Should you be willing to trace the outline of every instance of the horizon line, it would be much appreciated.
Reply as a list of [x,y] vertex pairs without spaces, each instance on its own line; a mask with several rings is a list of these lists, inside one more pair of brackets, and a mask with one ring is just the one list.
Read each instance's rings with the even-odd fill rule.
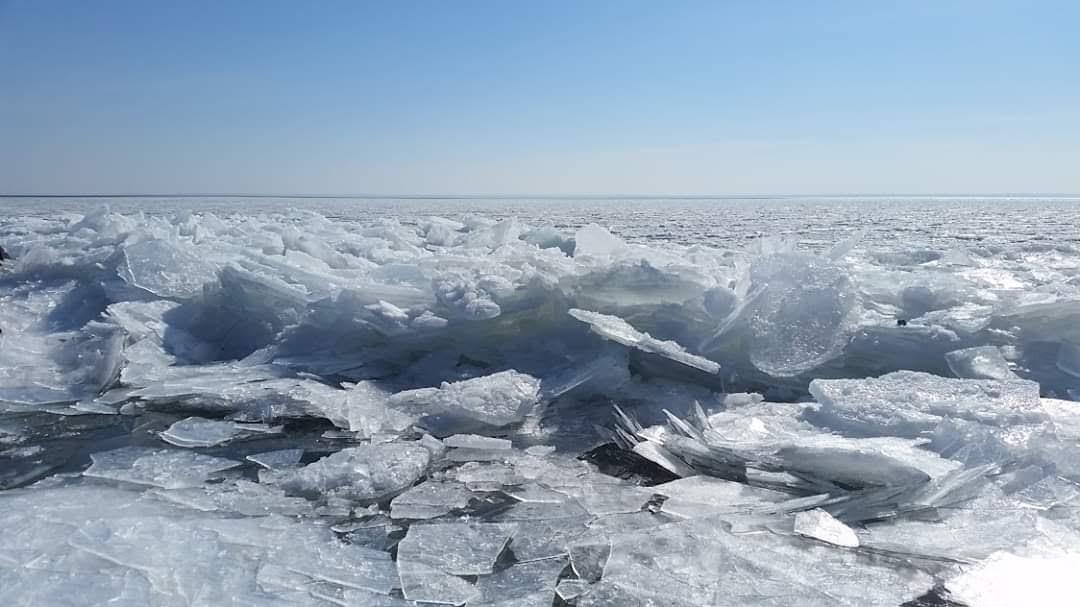
[[937,193],[799,193],[741,194],[737,193],[715,194],[544,194],[531,193],[519,194],[512,193],[501,194],[325,194],[213,193],[0,193],[0,198],[268,198],[321,199],[400,200],[457,200],[480,199],[502,200],[513,199],[582,199],[605,200],[634,199],[683,199],[690,200],[731,199],[832,198],[889,198],[893,197],[922,198],[1080,198],[1080,193],[1048,192]]

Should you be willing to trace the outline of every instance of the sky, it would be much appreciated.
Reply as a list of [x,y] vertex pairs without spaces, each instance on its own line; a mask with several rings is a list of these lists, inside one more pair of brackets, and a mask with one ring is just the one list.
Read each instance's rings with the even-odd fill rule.
[[895,2],[691,0],[292,1],[0,0],[0,193],[50,194],[215,193],[334,195],[619,195],[1080,193],[1080,3],[1073,0]]

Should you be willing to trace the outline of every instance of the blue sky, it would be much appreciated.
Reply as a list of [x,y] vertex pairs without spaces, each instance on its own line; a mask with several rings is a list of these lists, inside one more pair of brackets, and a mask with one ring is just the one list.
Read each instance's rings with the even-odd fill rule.
[[1080,3],[1072,1],[869,2],[783,1],[461,1],[337,2],[81,0],[0,0],[0,192],[11,193],[577,194],[947,193],[1080,192]]

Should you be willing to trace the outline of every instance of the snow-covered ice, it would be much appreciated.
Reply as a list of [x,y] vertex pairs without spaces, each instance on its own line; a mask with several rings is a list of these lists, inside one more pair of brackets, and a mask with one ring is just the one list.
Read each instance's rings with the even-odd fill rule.
[[1080,201],[1064,199],[936,200],[605,201],[113,200],[111,210],[80,200],[5,201],[0,242],[14,258],[0,265],[0,573],[1,605],[562,605],[865,606],[1072,604],[1080,544],[1080,245],[1060,226],[1080,224]]

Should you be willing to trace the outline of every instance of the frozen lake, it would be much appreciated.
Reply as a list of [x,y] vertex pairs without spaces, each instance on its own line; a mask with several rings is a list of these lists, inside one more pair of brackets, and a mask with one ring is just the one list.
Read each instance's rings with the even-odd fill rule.
[[0,604],[261,605],[853,605],[1049,605],[1077,590],[1074,572],[1080,561],[1080,256],[1080,198],[414,199],[182,198],[0,198],[0,243],[13,258],[0,264],[0,519]]

